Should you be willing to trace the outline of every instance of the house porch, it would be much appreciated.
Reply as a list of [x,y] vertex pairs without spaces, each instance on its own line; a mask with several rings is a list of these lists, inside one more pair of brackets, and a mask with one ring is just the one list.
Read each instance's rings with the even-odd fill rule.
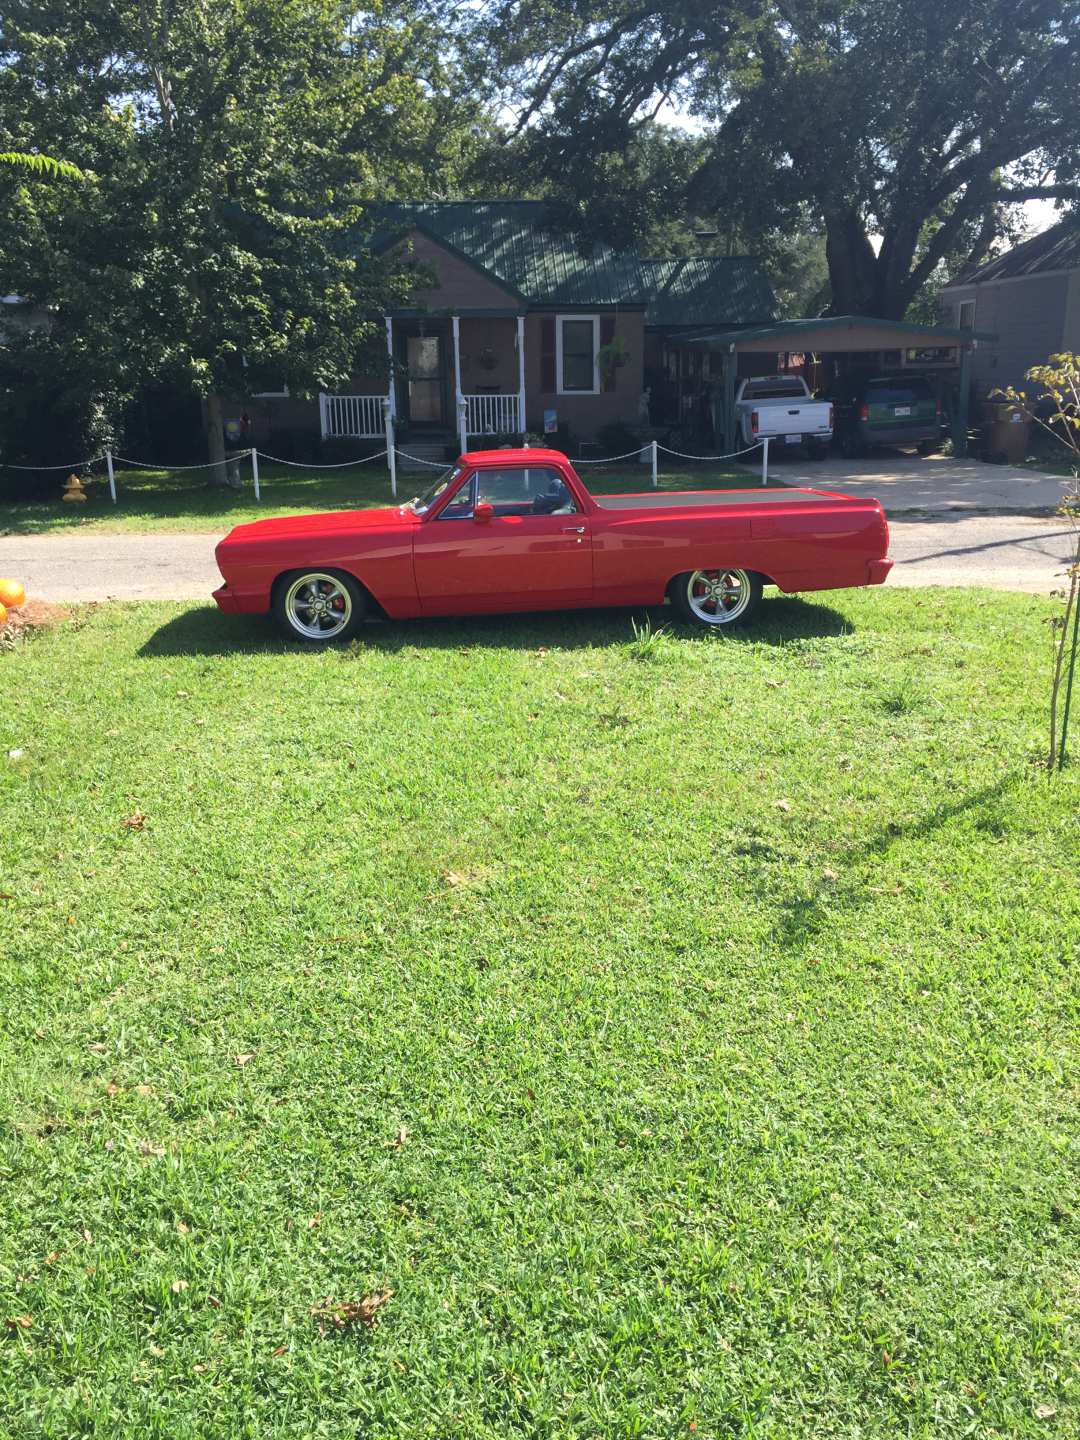
[[355,377],[355,392],[319,395],[321,438],[389,439],[392,434],[451,443],[455,436],[464,451],[470,437],[519,435],[525,432],[525,314],[507,310],[435,315],[385,316],[388,379],[380,385],[376,376]]

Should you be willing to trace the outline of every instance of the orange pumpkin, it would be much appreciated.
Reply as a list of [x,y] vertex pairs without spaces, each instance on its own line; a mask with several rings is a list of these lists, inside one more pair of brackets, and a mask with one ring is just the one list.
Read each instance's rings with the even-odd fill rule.
[[0,602],[0,628],[4,625],[7,619],[7,608]]
[[26,596],[23,585],[15,579],[0,578],[0,604],[7,608],[17,608],[25,604]]

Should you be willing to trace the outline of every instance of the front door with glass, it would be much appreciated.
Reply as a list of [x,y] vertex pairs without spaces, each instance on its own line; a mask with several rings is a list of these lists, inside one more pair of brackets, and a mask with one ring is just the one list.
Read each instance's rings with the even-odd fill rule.
[[410,424],[431,427],[444,425],[444,385],[442,336],[436,335],[411,335],[406,338],[406,355],[408,402],[408,417]]

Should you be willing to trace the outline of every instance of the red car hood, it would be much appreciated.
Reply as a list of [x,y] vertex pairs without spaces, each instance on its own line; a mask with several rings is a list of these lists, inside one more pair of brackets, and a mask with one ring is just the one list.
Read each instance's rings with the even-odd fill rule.
[[324,537],[350,532],[360,532],[377,527],[395,527],[408,528],[416,521],[412,512],[394,506],[373,509],[327,512],[271,518],[234,527],[222,541],[222,545],[254,543],[307,536]]

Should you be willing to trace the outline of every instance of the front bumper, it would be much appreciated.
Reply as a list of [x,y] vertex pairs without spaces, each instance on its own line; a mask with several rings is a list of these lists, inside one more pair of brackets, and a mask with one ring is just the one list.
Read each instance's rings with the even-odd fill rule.
[[877,426],[860,422],[859,432],[862,443],[869,447],[878,446],[916,446],[924,442],[937,441],[940,437],[940,427],[935,421],[912,426]]
[[884,583],[894,563],[891,559],[883,558],[884,559],[871,560],[867,562],[867,584],[880,584]]
[[240,605],[236,595],[230,592],[227,585],[223,585],[211,593],[221,612],[232,614],[240,613]]

